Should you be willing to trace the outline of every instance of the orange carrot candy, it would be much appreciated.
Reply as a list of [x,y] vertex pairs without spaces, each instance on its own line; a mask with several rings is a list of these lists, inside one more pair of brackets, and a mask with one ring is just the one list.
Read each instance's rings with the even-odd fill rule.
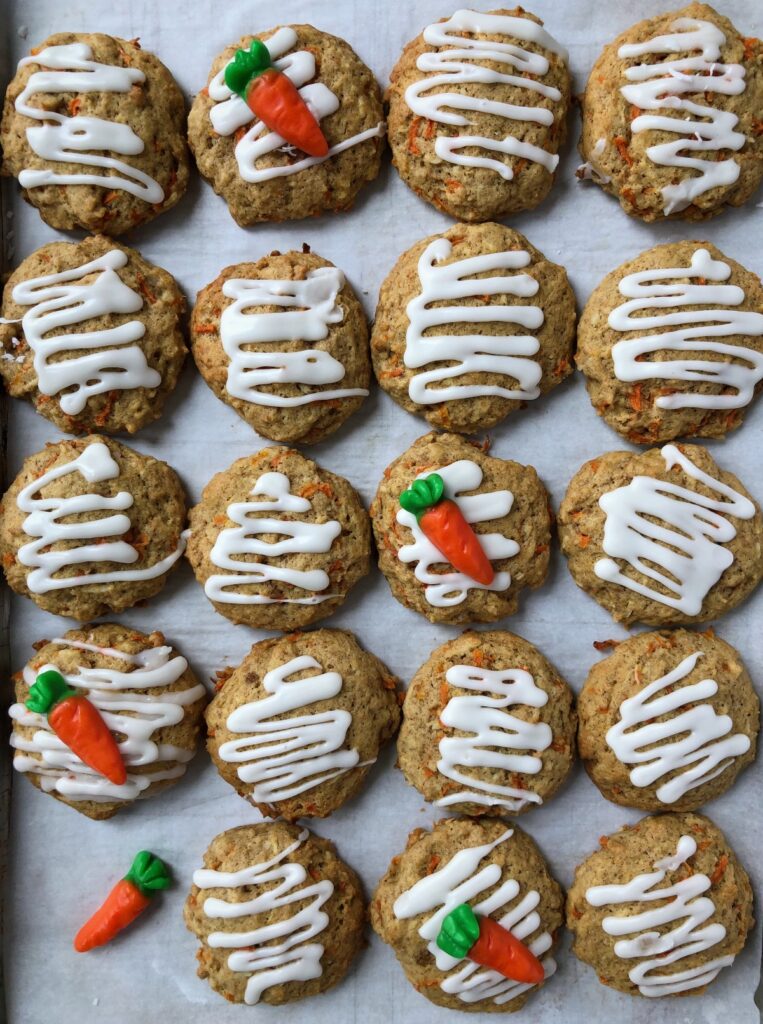
[[494,580],[494,571],[491,563],[484,551],[477,536],[454,501],[444,498],[444,482],[440,474],[434,473],[416,481],[399,496],[400,505],[407,511],[415,515],[421,530],[457,571],[462,572],[477,582],[487,586]]
[[78,932],[74,940],[74,949],[79,952],[85,952],[107,943],[136,919],[149,904],[154,892],[168,888],[171,883],[167,868],[161,859],[148,851],[141,851],[134,858],[128,874],[115,885],[104,902]]
[[531,951],[507,929],[489,917],[477,916],[468,904],[460,904],[444,918],[436,943],[439,948],[456,959],[469,959],[514,981],[534,985],[543,981],[545,974],[543,965]]
[[313,157],[326,157],[330,148],[318,122],[299,93],[295,85],[287,76],[272,65],[270,53],[265,43],[258,39],[253,39],[248,50],[237,50],[233,61],[225,68],[225,82],[229,89],[241,97],[255,114],[270,130],[275,132],[287,142]]
[[115,785],[122,785],[126,780],[126,770],[116,741],[95,705],[85,696],[70,688],[62,675],[53,668],[39,674],[24,705],[32,712],[47,716],[49,725],[62,742],[86,765],[103,775]]

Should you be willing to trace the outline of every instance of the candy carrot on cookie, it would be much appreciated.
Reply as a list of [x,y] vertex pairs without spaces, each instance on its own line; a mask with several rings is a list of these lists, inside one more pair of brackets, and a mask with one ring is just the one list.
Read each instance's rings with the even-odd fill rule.
[[291,80],[282,72],[273,66],[268,48],[261,40],[253,39],[248,50],[237,50],[234,60],[225,68],[225,83],[231,91],[239,95],[262,122],[286,141],[313,157],[325,157],[330,149],[319,124]]
[[507,929],[489,917],[477,916],[468,904],[462,904],[453,909],[445,918],[436,941],[438,948],[458,959],[467,958],[480,965],[497,972],[503,976],[521,983],[538,984],[545,978],[544,966],[528,948]]
[[405,510],[415,515],[423,533],[451,564],[454,568],[477,582],[487,586],[494,580],[494,571],[491,563],[484,551],[477,536],[454,501],[444,498],[444,482],[440,474],[435,473],[415,481],[410,488],[401,494],[399,500]]

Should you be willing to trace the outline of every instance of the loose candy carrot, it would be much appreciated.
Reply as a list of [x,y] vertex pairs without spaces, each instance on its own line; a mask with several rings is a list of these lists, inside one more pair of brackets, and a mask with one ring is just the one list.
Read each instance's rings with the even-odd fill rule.
[[439,948],[459,960],[465,957],[512,980],[532,985],[540,983],[546,977],[543,965],[528,948],[507,929],[491,918],[482,916],[478,918],[468,904],[461,904],[446,916],[436,941]]
[[238,50],[233,60],[225,69],[225,82],[229,89],[243,98],[252,111],[270,130],[275,132],[286,141],[313,157],[326,157],[329,147],[318,122],[313,115],[294,84],[287,76],[272,65],[269,50],[263,41],[255,39],[251,42],[249,50]]
[[415,481],[410,488],[401,494],[399,500],[405,510],[415,515],[423,533],[456,569],[483,585],[489,585],[494,580],[494,571],[491,563],[484,551],[477,536],[454,501],[444,498],[444,482],[440,474],[435,473]]
[[83,695],[78,694],[68,686],[63,676],[55,670],[51,669],[39,674],[31,688],[29,697],[25,703],[29,710],[39,714],[46,714],[49,724],[55,733],[82,762],[101,774],[116,785],[122,785],[126,780],[126,770],[116,741],[95,705]]
[[74,939],[74,949],[79,952],[85,952],[107,943],[136,919],[149,904],[154,891],[165,889],[170,885],[169,873],[163,861],[148,851],[141,851],[135,856],[128,874],[115,885],[102,905],[81,928]]

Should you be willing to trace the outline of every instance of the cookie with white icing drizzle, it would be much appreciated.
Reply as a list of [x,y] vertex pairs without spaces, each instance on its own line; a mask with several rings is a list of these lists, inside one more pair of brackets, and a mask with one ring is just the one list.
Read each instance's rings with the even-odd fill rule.
[[361,405],[370,385],[368,327],[363,309],[341,270],[308,249],[301,252],[271,253],[255,262],[228,266],[198,294],[191,322],[192,353],[200,372],[217,397],[229,405],[263,437],[285,443],[316,443],[338,429]]
[[326,991],[341,981],[363,944],[365,905],[361,885],[356,873],[338,856],[332,843],[297,825],[277,822],[254,824],[228,830],[215,837],[204,854],[203,867],[193,873],[193,883],[184,908],[185,925],[199,940],[197,976],[208,981],[213,990],[232,1003],[281,1005]]
[[586,376],[589,395],[598,413],[623,436],[636,443],[657,443],[680,437],[721,437],[739,425],[763,386],[763,287],[758,276],[707,242],[687,241],[658,245],[610,272],[593,292],[579,321],[576,363]]
[[238,667],[221,677],[221,685],[207,710],[208,750],[222,777],[265,815],[292,821],[305,817],[326,817],[359,792],[384,743],[396,732],[400,717],[395,676],[375,657],[361,648],[353,634],[342,630],[322,629],[257,642]]
[[406,410],[423,416],[432,426],[469,434],[492,427],[510,413],[552,389],[571,373],[575,330],[575,299],[563,268],[550,262],[519,233],[496,223],[476,225],[461,224],[419,242],[402,255],[382,285],[373,328],[371,345],[374,370],[380,385]]
[[[410,448],[391,463],[384,474],[370,509],[379,557],[379,566],[397,600],[434,622],[454,624],[495,621],[517,611],[520,590],[539,587],[545,580],[549,564],[551,513],[548,495],[534,468],[488,455],[484,447],[469,443],[459,435],[431,433],[418,439]],[[440,474],[445,484],[444,498],[454,502],[475,534],[495,573],[491,583],[480,583],[454,568],[423,532],[415,515],[401,508],[399,496],[413,481],[432,473]]]
[[566,51],[545,29],[536,15],[517,8],[484,13],[463,8],[431,25],[407,45],[391,73],[387,97],[389,104],[389,139],[395,165],[403,180],[420,196],[449,215],[463,221],[489,221],[538,206],[551,189],[565,135],[571,88]]
[[117,236],[173,207],[185,192],[190,171],[185,132],[185,106],[182,94],[170,72],[155,55],[141,49],[138,39],[126,40],[99,33],[86,34],[66,32],[53,35],[21,60],[6,93],[0,135],[4,154],[3,173],[17,177],[25,199],[38,209],[45,222],[62,231],[77,228]]
[[57,442],[28,457],[3,498],[0,519],[0,556],[8,585],[17,593],[29,597],[44,610],[86,622],[110,612],[120,612],[159,593],[185,549],[185,495],[175,471],[164,462],[138,452],[110,438],[93,435],[87,438]]
[[53,242],[39,248],[20,264],[5,284],[0,321],[0,372],[11,395],[31,401],[37,411],[68,433],[132,433],[159,417],[166,400],[176,384],[186,353],[182,327],[185,299],[171,274],[145,260],[138,252],[103,236],[92,236],[75,243]]
[[573,950],[581,960],[593,967],[602,983],[627,994],[649,998],[701,995],[723,970],[732,968],[735,957],[741,952],[753,923],[753,894],[747,874],[722,832],[706,817],[692,813],[669,813],[645,818],[599,840],[600,848],[579,865],[567,898],[567,926],[574,934]]
[[605,47],[591,70],[583,100],[583,130],[579,148],[589,169],[589,177],[617,199],[628,214],[649,221],[675,217],[696,221],[718,214],[728,206],[740,206],[751,198],[763,176],[763,139],[758,128],[763,100],[763,45],[758,38],[744,38],[729,19],[705,3],[697,3],[638,22]]
[[[291,220],[349,208],[363,186],[377,176],[385,143],[385,126],[380,91],[372,72],[344,40],[305,24],[281,27],[245,37],[225,49],[214,61],[207,85],[196,96],[189,116],[188,139],[200,172],[223,198],[235,220],[243,226],[263,221]],[[274,66],[292,81],[318,121],[330,149],[325,157],[308,157],[258,120],[245,102],[225,85],[224,71],[239,49],[247,49],[255,37],[267,45]]]
[[579,698],[579,751],[589,775],[607,799],[619,804],[651,811],[689,811],[724,793],[755,758],[760,714],[758,697],[738,652],[714,634],[677,630],[640,634],[619,643],[611,654],[592,667]]
[[369,571],[371,542],[369,517],[352,485],[342,477],[325,470],[295,450],[283,447],[269,447],[233,463],[228,469],[216,475],[204,489],[200,503],[191,510],[187,556],[198,579],[216,610],[233,621],[257,628],[290,631],[327,617],[343,603],[352,587]]
[[431,832],[419,828],[410,833],[405,850],[393,860],[374,893],[370,909],[371,924],[379,936],[392,947],[410,983],[424,996],[437,1005],[468,1012],[511,1012],[521,1009],[538,987],[512,980],[491,969],[481,968],[469,959],[457,960],[435,944],[444,917],[459,904],[468,903],[477,914],[493,918],[529,948],[544,966],[546,984],[557,968],[552,951],[563,916],[563,894],[533,840],[520,829],[493,818],[471,819],[448,818],[438,821]]
[[563,783],[575,758],[576,717],[571,689],[533,644],[507,631],[468,631],[435,649],[410,682],[403,707],[403,722],[398,739],[398,760],[406,780],[440,810],[473,816],[513,816],[547,803]]
[[[14,677],[16,702],[8,709],[13,725],[11,740],[14,768],[25,775],[37,788],[95,820],[108,819],[135,800],[147,799],[180,780],[196,751],[198,736],[207,695],[205,687],[198,682],[184,657],[166,643],[161,632],[146,634],[112,623],[71,630],[61,636],[35,644],[36,653]],[[92,701],[117,739],[127,775],[124,785],[116,785],[81,761],[53,732],[46,717],[31,711],[24,705],[37,675],[52,669],[61,673],[70,688]]]
[[616,621],[629,625],[637,621],[656,626],[688,624],[714,619],[743,601],[763,578],[763,521],[759,507],[735,476],[719,467],[703,446],[670,444],[641,453],[613,451],[589,461],[573,476],[559,510],[559,539],[574,581],[612,614]]

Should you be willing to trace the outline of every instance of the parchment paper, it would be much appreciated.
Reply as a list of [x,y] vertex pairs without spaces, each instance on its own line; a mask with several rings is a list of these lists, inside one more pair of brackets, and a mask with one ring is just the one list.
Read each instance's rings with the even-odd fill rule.
[[[391,951],[374,936],[344,982],[326,995],[282,1008],[229,1006],[195,975],[196,939],[183,927],[181,908],[193,872],[212,836],[227,828],[257,820],[258,814],[220,779],[202,750],[180,785],[105,822],[93,822],[39,792],[16,774],[13,787],[12,847],[5,950],[10,1024],[165,1024],[287,1019],[292,1024],[437,1024],[459,1018],[433,1006],[409,986]],[[442,0],[289,0],[214,4],[198,0],[177,3],[16,0],[10,31],[13,62],[56,30],[101,31],[129,38],[137,36],[168,65],[189,98],[203,85],[214,56],[243,33],[305,20],[347,39],[384,84],[404,44],[428,24],[457,7]],[[401,252],[424,236],[446,229],[451,221],[411,194],[388,164],[349,214],[245,230],[235,225],[224,204],[196,174],[180,206],[125,240],[178,278],[190,299],[226,265],[307,243],[345,271],[372,317],[380,283]],[[510,221],[550,258],[567,266],[580,307],[605,273],[658,242],[705,237],[758,273],[763,271],[760,234],[763,217],[755,202],[696,228],[678,222],[643,225],[632,221],[600,190],[576,181],[578,117],[574,112],[556,186],[540,209]],[[665,1001],[634,999],[606,988],[570,954],[566,936],[558,953],[559,972],[518,1018],[552,1024],[589,1024],[593,1021],[752,1024],[760,1019],[752,998],[760,975],[761,939],[759,926],[738,959],[702,997]],[[210,392],[190,361],[163,418],[127,442],[140,451],[164,458],[179,471],[192,503],[213,474],[266,443]],[[569,479],[585,459],[626,445],[594,415],[579,375],[493,430],[493,453],[535,465],[558,507]],[[375,765],[362,796],[316,827],[360,873],[369,894],[413,827],[430,825],[436,815],[394,768],[391,746]],[[590,598],[576,588],[557,550],[547,584],[523,600],[520,614],[500,623],[538,645],[578,691],[597,658],[592,641],[627,636]],[[157,599],[120,617],[132,627],[164,630],[205,681],[225,665],[236,665],[261,634],[233,625],[215,613],[185,563]],[[405,681],[455,629],[434,626],[397,604],[376,569],[327,625],[350,628]],[[558,880],[569,885],[575,867],[596,845],[599,836],[640,815],[606,803],[578,765],[570,782],[551,803],[522,817],[521,824],[538,841]],[[386,465],[427,428],[376,390],[362,409],[335,437],[307,452],[327,468],[350,478],[368,504]],[[71,938],[140,848],[149,847],[170,863],[177,883],[122,940],[84,958],[72,952]],[[603,3],[598,0],[527,0],[568,49],[578,91],[601,47],[629,24],[666,8],[666,0]],[[706,812],[725,830],[761,892],[761,760]],[[736,473],[759,500],[763,498],[759,469],[763,403],[759,403],[742,428],[727,441],[709,446],[722,466]],[[739,648],[758,686],[763,686],[762,589],[719,624],[720,635]],[[13,667],[18,670],[30,656],[32,641],[57,635],[72,625],[16,597],[11,620]],[[22,402],[11,402],[9,478],[16,474],[23,458],[61,435]],[[16,263],[40,245],[59,236],[23,204],[12,182]],[[763,33],[763,10],[758,0],[724,0],[721,6],[746,36]]]

